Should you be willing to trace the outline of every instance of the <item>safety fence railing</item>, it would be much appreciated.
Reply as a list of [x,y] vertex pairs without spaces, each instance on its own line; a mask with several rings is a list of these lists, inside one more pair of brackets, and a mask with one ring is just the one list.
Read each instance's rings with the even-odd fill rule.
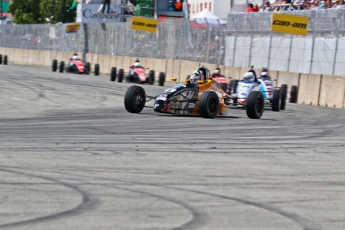
[[238,67],[248,67],[252,65],[259,67],[265,66],[275,70],[308,73],[334,74],[341,75],[345,69],[343,59],[345,43],[345,9],[336,9],[332,10],[302,11],[281,12],[309,17],[307,36],[284,34],[271,32],[271,24],[272,12],[248,13],[232,13],[228,15],[226,26],[209,27],[187,19],[168,19],[160,21],[157,33],[130,30],[130,20],[121,23],[91,24],[85,24],[83,33],[66,34],[61,24],[53,25],[0,25],[0,46],[24,49],[31,49],[86,53],[94,53],[108,55],[185,60]]
[[271,32],[271,24],[272,12],[254,13],[243,13],[229,14],[228,16],[225,65],[240,67],[248,67],[252,65],[259,67],[265,66],[278,71],[338,75],[343,75],[345,68],[345,62],[342,57],[345,51],[345,36],[344,38],[345,26],[344,19],[345,13],[345,9],[334,9],[330,10],[280,12],[308,17],[308,28],[306,36],[288,34],[276,33]]

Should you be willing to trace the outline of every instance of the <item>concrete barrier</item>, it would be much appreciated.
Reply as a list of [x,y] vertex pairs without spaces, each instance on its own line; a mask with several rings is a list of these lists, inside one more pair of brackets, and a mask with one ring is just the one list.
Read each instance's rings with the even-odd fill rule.
[[102,68],[102,73],[105,74],[109,75],[111,70],[111,60],[112,56],[108,55],[104,55],[103,60],[103,62],[101,68],[102,66],[101,70]]
[[344,108],[344,104],[345,84],[345,79],[344,77],[323,75],[325,76],[322,76],[321,85],[319,104],[319,105],[324,106],[338,108]]
[[131,57],[125,56],[123,58],[123,63],[122,68],[124,69],[125,73],[127,73],[129,69],[129,68],[132,64],[131,61]]
[[23,56],[22,63],[20,64],[27,65],[28,64],[28,60],[29,56],[28,57],[29,53],[29,50],[28,49],[24,49],[22,54]]
[[8,62],[12,62],[13,64],[14,58],[14,50],[16,49],[12,48],[5,48],[5,51],[3,55],[7,55],[8,59]]
[[[122,68],[125,68],[123,66],[124,57],[122,56],[117,56],[116,58],[116,62],[114,66],[117,68],[117,71]],[[123,69],[125,70],[123,71],[128,71],[128,68],[127,70]]]
[[288,93],[292,85],[294,85],[298,86],[299,84],[299,73],[283,72],[279,72],[278,74],[277,85],[275,86],[279,87],[283,84],[287,84],[288,86]]
[[299,83],[298,88],[298,99],[297,103],[310,105],[314,105],[318,106],[319,104],[320,87],[321,81],[321,75],[309,74],[301,74]]
[[200,67],[200,63],[199,62],[185,61],[181,61],[180,66],[180,80],[182,81],[186,79],[186,76],[191,74],[191,72],[196,70]]
[[16,64],[22,64],[23,60],[23,58],[22,49],[18,49],[14,48],[13,50],[13,54],[14,56],[12,62]]
[[116,67],[117,69],[120,67],[116,66],[117,62],[117,56],[110,56],[109,61],[109,70],[110,68],[109,72],[110,71],[112,67]]
[[170,77],[166,76],[166,81],[171,81],[171,79],[172,77],[177,78],[178,83],[179,82],[183,82],[185,80],[186,76],[181,76],[181,60],[173,60],[172,69],[172,76]]
[[231,79],[238,80],[242,79],[241,72],[241,68],[225,66],[224,71],[223,73],[225,77],[226,77],[230,80]]
[[31,55],[29,57],[29,61],[31,65],[38,65],[39,54],[39,50],[29,50],[31,51],[30,53]]
[[[99,64],[99,54],[94,54],[92,55],[91,64],[91,69],[94,69],[95,64]],[[101,67],[100,68],[101,70]]]
[[[100,55],[99,53],[98,57],[98,61],[97,64],[99,64],[99,73],[101,74],[105,74],[106,70],[105,70],[104,66],[105,67],[104,65],[105,55]],[[109,71],[109,70],[107,71],[108,73]]]
[[180,77],[178,76],[174,76],[173,71],[173,65],[174,61],[173,59],[170,59],[166,60],[166,71],[165,73],[166,81],[170,81],[171,78],[175,77],[177,79]]
[[87,53],[85,56],[85,62],[90,62],[91,65],[92,59],[93,54],[91,53]]
[[165,59],[155,59],[154,65],[155,75],[156,79],[155,80],[156,83],[158,81],[158,77],[160,72],[166,73],[167,60]]

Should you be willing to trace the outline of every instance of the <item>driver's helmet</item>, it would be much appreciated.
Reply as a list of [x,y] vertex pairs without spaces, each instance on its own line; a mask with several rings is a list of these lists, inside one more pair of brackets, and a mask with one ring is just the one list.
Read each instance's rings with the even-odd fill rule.
[[73,55],[72,59],[73,57],[73,60],[79,60],[79,57],[77,55]]
[[201,71],[193,71],[190,76],[190,82],[191,84],[195,84],[196,85],[201,78],[202,80],[202,75]]
[[216,68],[214,72],[215,75],[219,75],[220,73],[220,68]]
[[247,81],[254,81],[255,76],[254,75],[252,72],[246,72],[243,77],[244,80]]
[[134,62],[133,66],[134,64],[134,67],[140,67],[141,65],[139,61],[135,61],[137,62]]
[[259,77],[259,78],[263,78],[263,79],[267,78],[271,78],[269,76],[269,72],[267,71],[262,71]]

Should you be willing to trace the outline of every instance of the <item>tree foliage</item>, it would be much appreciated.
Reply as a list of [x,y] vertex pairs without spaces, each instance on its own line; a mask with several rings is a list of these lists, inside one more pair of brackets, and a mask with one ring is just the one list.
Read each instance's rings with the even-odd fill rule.
[[8,10],[14,15],[14,22],[18,24],[35,24],[48,23],[53,24],[61,22],[61,23],[74,22],[76,15],[76,10],[70,10],[71,5],[73,4],[74,0],[21,0],[12,0]]
[[24,0],[26,1],[20,0],[12,0],[9,7],[9,11],[14,15],[14,22],[18,24],[38,24],[43,22],[43,21],[40,14],[39,5],[39,1],[35,0]]

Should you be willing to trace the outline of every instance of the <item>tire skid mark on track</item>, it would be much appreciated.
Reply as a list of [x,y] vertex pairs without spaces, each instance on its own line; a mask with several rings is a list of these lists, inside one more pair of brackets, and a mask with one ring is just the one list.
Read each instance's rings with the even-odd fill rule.
[[[208,196],[217,197],[223,199],[235,201],[239,203],[256,207],[262,209],[264,209],[288,218],[292,220],[298,224],[303,227],[303,230],[318,230],[322,229],[320,225],[314,223],[305,218],[294,213],[293,213],[286,211],[280,209],[263,203],[255,202],[252,201],[239,198],[221,195],[206,192],[195,190],[177,188],[171,187],[172,188],[178,190],[192,192],[199,194],[208,195]],[[170,186],[165,186],[168,187]]]
[[[207,215],[203,213],[199,212],[193,207],[182,201],[170,198],[166,196],[159,195],[147,192],[136,189],[123,188],[123,187],[106,184],[97,184],[103,186],[131,192],[148,196],[167,201],[178,205],[182,207],[192,214],[192,219],[186,223],[174,229],[178,230],[187,229],[194,229],[200,227],[205,223],[207,219]],[[3,225],[0,225],[0,227],[14,226],[31,223],[58,218],[68,214],[72,214],[77,211],[81,209],[86,209],[81,205],[84,205],[84,199],[86,202],[90,201],[89,196],[84,192],[76,186],[69,184],[61,182],[55,179],[44,177],[46,176],[36,176],[34,177],[50,180],[54,182],[59,183],[73,189],[77,191],[83,195],[83,203],[74,208],[70,210],[49,216],[43,217],[38,218],[30,220],[17,222]],[[26,169],[17,167],[5,167],[8,168],[14,168],[24,170],[29,170],[39,172],[48,172],[57,174],[62,175],[74,176],[81,177],[81,175],[75,174],[70,174],[47,170],[30,169]],[[7,169],[3,169],[4,167],[0,165],[0,171],[10,172],[19,174],[33,176],[29,174]],[[121,181],[120,182],[128,184],[134,184],[133,182]],[[89,185],[94,183],[83,182],[82,185]],[[91,177],[89,176],[88,178],[104,179],[105,178]],[[118,181],[116,180],[107,180],[110,181]],[[145,183],[139,183],[145,185]],[[155,187],[160,187],[159,185]]]
[[76,215],[87,210],[93,209],[99,204],[99,200],[94,196],[88,193],[79,187],[75,185],[68,183],[49,177],[36,175],[29,173],[20,172],[0,166],[0,171],[11,173],[37,178],[54,182],[54,183],[62,185],[71,189],[79,193],[82,198],[82,202],[78,205],[71,209],[67,210],[54,214],[35,218],[31,219],[14,222],[0,225],[0,228],[12,227],[41,222],[46,221],[52,220],[65,217],[65,216]]
[[[297,214],[283,210],[273,206],[263,203],[256,202],[240,198],[239,198],[211,193],[190,189],[177,188],[171,186],[159,185],[151,183],[137,182],[125,180],[101,178],[103,177],[86,176],[89,178],[108,181],[126,183],[134,185],[141,185],[150,186],[188,192],[214,197],[222,199],[234,201],[242,204],[266,210],[284,217],[289,219],[301,226],[303,230],[320,230],[322,229],[320,225],[316,224],[305,218]],[[201,212],[197,212],[193,207],[185,206],[191,208],[193,216],[192,220],[179,227],[173,229],[180,230],[187,230],[194,229],[203,225],[205,216]],[[172,198],[168,198],[161,196],[145,192],[138,190],[134,190],[120,187],[116,186],[112,186],[107,184],[99,184],[107,187],[112,187],[130,191],[139,193],[150,194],[158,198],[161,197],[167,200]],[[38,170],[38,169],[34,171],[47,172],[66,175],[81,177],[81,175],[75,174],[66,174],[59,172],[47,170]],[[180,203],[182,201],[177,201]]]

